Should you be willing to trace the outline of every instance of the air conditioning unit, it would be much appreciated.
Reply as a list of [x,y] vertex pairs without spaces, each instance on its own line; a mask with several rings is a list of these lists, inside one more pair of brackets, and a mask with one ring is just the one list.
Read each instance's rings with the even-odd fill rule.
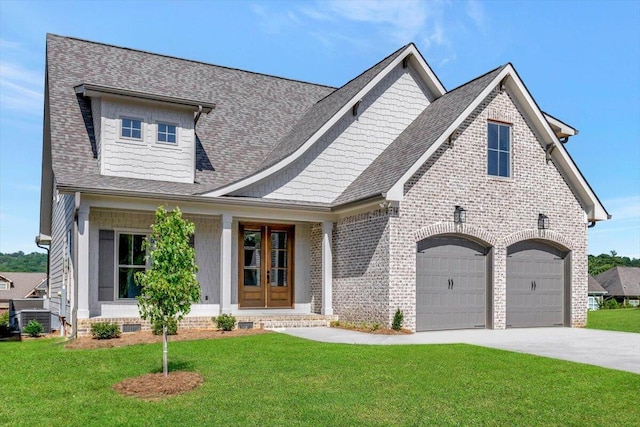
[[51,333],[51,314],[49,310],[39,309],[24,309],[20,311],[15,313],[15,317],[17,318],[19,331],[23,332],[24,328],[28,325],[30,321],[35,320],[40,323],[43,327],[46,334]]

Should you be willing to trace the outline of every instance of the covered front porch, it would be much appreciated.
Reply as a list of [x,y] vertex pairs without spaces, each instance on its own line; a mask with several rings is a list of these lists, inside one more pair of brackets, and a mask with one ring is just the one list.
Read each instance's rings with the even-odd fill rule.
[[[224,208],[201,203],[180,203],[184,217],[195,223],[195,235],[192,242],[199,270],[197,274],[202,290],[200,303],[193,305],[189,314],[182,322],[183,327],[214,327],[211,318],[223,313],[233,314],[240,322],[252,323],[254,327],[324,326],[334,319],[332,300],[332,239],[333,223],[329,215],[305,210],[266,208]],[[78,250],[75,264],[77,289],[71,296],[76,307],[76,321],[79,333],[91,323],[98,321],[111,321],[143,330],[149,327],[140,319],[135,297],[140,293],[133,279],[136,272],[150,267],[138,247],[149,233],[157,201],[123,200],[115,208],[113,200],[84,196],[78,212],[77,243]],[[175,206],[164,203],[169,210]]]

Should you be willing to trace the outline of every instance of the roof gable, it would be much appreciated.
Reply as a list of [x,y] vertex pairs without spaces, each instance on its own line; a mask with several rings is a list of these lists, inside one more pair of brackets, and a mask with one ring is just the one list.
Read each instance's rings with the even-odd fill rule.
[[256,173],[252,173],[240,180],[222,188],[202,194],[211,197],[221,196],[237,191],[269,176],[290,164],[303,154],[342,117],[346,114],[396,66],[403,61],[410,61],[416,69],[434,98],[442,96],[446,91],[415,46],[411,43],[401,48],[341,87],[314,105],[296,124],[292,129],[273,149]]
[[404,185],[410,178],[436,151],[488,95],[497,85],[503,85],[513,96],[519,107],[528,119],[546,147],[548,153],[554,160],[560,171],[575,191],[590,221],[596,221],[610,219],[609,215],[573,161],[563,145],[558,139],[544,115],[511,64],[507,64],[495,72],[489,73],[491,79],[485,87],[454,121],[438,136],[436,141],[424,152],[386,192],[387,200],[400,201],[404,195]]

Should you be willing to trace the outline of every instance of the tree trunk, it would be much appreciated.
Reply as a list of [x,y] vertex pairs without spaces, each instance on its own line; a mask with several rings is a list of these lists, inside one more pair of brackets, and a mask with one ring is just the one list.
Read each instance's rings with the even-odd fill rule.
[[168,355],[167,328],[166,321],[163,327],[163,372],[165,377],[168,376]]

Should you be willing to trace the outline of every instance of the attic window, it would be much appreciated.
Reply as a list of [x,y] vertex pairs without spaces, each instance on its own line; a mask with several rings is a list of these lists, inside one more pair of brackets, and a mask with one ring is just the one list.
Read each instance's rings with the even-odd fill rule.
[[126,118],[121,118],[121,137],[124,138],[142,140],[142,121],[138,119]]
[[0,281],[0,290],[7,290],[9,289],[8,282],[2,281]]

